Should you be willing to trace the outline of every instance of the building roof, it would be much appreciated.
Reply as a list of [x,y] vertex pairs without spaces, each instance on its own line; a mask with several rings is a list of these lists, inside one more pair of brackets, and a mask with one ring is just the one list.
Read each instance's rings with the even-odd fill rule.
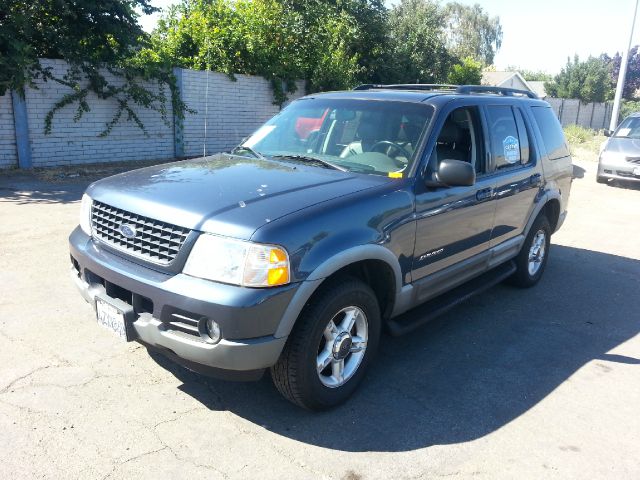
[[544,85],[545,81],[527,81],[527,83],[533,92],[540,98],[546,98],[547,94]]
[[485,85],[498,86],[513,76],[517,72],[503,71],[484,71],[482,74],[482,84]]
[[515,76],[528,90],[533,91],[533,90],[528,83],[522,76],[519,72],[515,71],[484,71],[482,75],[482,84],[490,86],[502,86]]

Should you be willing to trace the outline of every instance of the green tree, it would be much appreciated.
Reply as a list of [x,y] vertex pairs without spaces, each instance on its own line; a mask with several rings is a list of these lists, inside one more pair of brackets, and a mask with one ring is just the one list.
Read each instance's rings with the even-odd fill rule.
[[432,0],[403,0],[391,10],[389,16],[390,51],[391,57],[389,75],[391,81],[401,83],[426,83],[441,82],[446,79],[451,66],[454,62],[454,58],[446,48],[445,38],[442,26],[445,20],[445,15],[437,2]]
[[448,83],[456,85],[480,85],[482,77],[483,64],[475,60],[471,57],[466,57],[460,63],[453,66],[447,78]]
[[[629,53],[624,87],[622,97],[627,100],[637,100],[637,93],[640,89],[640,55],[639,46],[637,45],[630,49]],[[608,64],[611,77],[611,87],[614,91],[617,86],[618,77],[622,60],[622,55],[617,51],[614,56],[610,57],[606,54],[601,55],[602,60]]]
[[552,81],[545,82],[545,90],[550,96],[560,98],[574,98],[579,99],[586,103],[591,102],[603,102],[612,98],[613,94],[610,82],[610,73],[608,65],[602,58],[594,57],[590,57],[584,61],[580,61],[579,57],[576,55],[573,60],[568,59],[566,66],[562,69],[560,73],[554,77]]
[[[159,111],[166,122],[167,112],[164,93],[148,89],[141,81],[153,79],[173,86],[172,70],[162,63],[142,64],[134,60],[135,53],[147,40],[137,21],[137,8],[147,15],[156,11],[149,0],[44,0],[35,1],[0,0],[0,96],[9,89],[20,91],[38,77],[63,84],[73,89],[73,93],[64,96],[49,113],[45,121],[45,131],[50,132],[52,118],[59,109],[71,104],[77,104],[76,121],[88,110],[87,95],[92,90],[99,98],[116,100],[119,108],[112,120],[106,124],[103,134],[107,134],[123,115],[144,129],[132,105],[137,105]],[[39,63],[40,58],[64,59],[70,66],[68,73],[59,79]],[[116,86],[104,76],[105,69],[119,78]],[[171,95],[178,114],[183,108],[176,95]]]
[[457,2],[451,2],[444,7],[443,18],[445,22],[445,33],[449,52],[455,57],[462,58],[470,57],[487,65],[492,65],[496,53],[501,47],[503,35],[499,17],[490,17],[479,4],[467,5]]
[[294,79],[307,79],[309,89],[314,91],[347,88],[365,79],[380,77],[386,62],[382,61],[386,35],[386,10],[380,0],[345,0],[337,3],[330,0],[184,0],[165,15],[152,35],[152,46],[147,54],[171,59],[178,66],[200,69],[209,68],[229,74],[240,73],[260,75],[272,81],[277,104],[287,99],[281,86],[283,80],[291,89],[295,88]]

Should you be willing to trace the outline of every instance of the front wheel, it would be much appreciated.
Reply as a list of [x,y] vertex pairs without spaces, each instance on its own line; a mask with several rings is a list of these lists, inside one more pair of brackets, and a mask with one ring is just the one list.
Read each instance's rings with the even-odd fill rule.
[[381,328],[380,311],[376,296],[369,286],[360,280],[348,278],[322,289],[305,308],[297,322],[277,363],[271,369],[271,375],[276,387],[285,398],[301,407],[313,410],[322,410],[336,406],[345,401],[356,389],[377,348]]
[[520,252],[515,259],[516,267],[516,272],[509,278],[508,282],[519,287],[526,288],[534,286],[541,278],[547,263],[550,246],[551,227],[546,216],[542,213],[534,222],[527,236]]
[[597,175],[596,181],[600,184],[606,184],[608,183],[608,179],[606,177],[598,176]]

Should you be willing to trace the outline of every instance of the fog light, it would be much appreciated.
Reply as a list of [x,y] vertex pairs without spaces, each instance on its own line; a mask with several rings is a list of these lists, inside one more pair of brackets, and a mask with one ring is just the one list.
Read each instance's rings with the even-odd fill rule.
[[211,319],[207,319],[205,324],[206,328],[206,332],[209,338],[210,343],[216,343],[220,341],[221,337],[221,330],[219,326],[215,321]]

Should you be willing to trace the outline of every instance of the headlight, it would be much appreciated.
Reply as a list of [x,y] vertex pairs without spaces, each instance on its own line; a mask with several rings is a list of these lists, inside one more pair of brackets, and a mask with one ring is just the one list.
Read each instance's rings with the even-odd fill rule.
[[290,279],[288,254],[283,248],[271,245],[265,245],[206,234],[202,234],[196,242],[183,269],[183,273],[200,278],[226,283],[251,287],[269,287],[287,284]]
[[80,222],[80,226],[83,232],[84,232],[91,237],[92,231],[91,215],[92,205],[92,199],[86,194],[84,194],[81,201]]

